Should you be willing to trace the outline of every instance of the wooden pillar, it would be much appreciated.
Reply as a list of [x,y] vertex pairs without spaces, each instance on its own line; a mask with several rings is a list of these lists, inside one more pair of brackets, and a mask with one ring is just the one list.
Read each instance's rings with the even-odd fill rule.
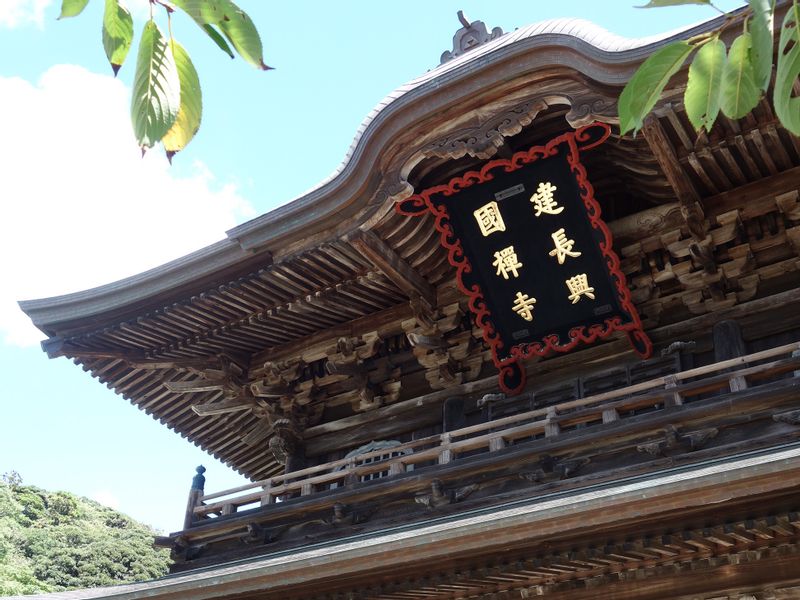
[[307,462],[302,445],[297,445],[294,452],[288,456],[285,465],[285,474],[286,474],[306,468]]
[[733,320],[725,320],[714,324],[713,331],[714,357],[716,362],[722,361],[743,356],[747,353],[744,341],[742,337],[740,324]]
[[460,397],[452,397],[445,400],[443,407],[443,432],[447,432],[462,428],[466,426],[466,418],[464,412],[464,400]]
[[193,478],[186,509],[183,527],[184,530],[191,528],[194,520],[194,509],[201,504],[201,499],[204,494],[204,490],[205,478],[203,474],[206,470],[204,466],[201,465],[196,468],[196,473]]
[[[740,324],[733,320],[725,320],[714,324],[713,331],[714,355],[717,362],[739,357],[743,356],[747,353],[745,343],[742,337]],[[729,383],[730,391],[736,392],[744,389],[748,386],[746,381],[742,376],[732,377]]]
[[[284,466],[284,474],[286,474],[306,468],[307,462],[303,444],[299,442],[294,442],[291,447],[291,451],[287,454]],[[301,491],[301,495],[307,495],[311,493],[312,489],[310,485],[304,485]],[[297,491],[284,496],[284,499],[297,496]]]

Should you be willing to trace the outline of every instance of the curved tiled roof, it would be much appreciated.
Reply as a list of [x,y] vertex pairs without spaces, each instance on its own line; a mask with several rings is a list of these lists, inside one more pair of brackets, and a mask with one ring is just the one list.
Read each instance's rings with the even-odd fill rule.
[[[451,60],[400,86],[389,93],[371,110],[358,127],[354,138],[341,163],[330,175],[287,203],[291,203],[310,194],[336,179],[345,169],[350,162],[363,136],[377,116],[394,102],[410,92],[422,86],[483,57],[525,40],[534,38],[540,42],[551,41],[557,43],[565,36],[589,45],[598,50],[609,53],[618,53],[651,45],[677,36],[695,26],[687,26],[668,32],[640,38],[628,38],[617,35],[587,20],[579,18],[556,18],[533,24],[514,30],[458,56]],[[236,237],[235,232],[264,217],[269,216],[269,212],[228,231],[230,237]]]
[[[563,65],[577,69],[581,66],[570,62],[568,55],[572,52],[607,65],[625,65],[630,67],[621,71],[606,69],[595,75],[601,83],[621,86],[640,62],[657,47],[677,36],[714,27],[720,18],[690,27],[650,37],[631,39],[618,36],[585,20],[572,18],[549,20],[515,30],[460,55],[396,89],[381,100],[362,122],[342,163],[331,175],[309,190],[280,207],[227,231],[227,239],[140,274],[88,290],[50,298],[22,301],[20,306],[47,335],[57,335],[58,324],[113,311],[162,293],[170,292],[192,280],[196,281],[231,268],[253,256],[253,250],[263,250],[271,241],[304,234],[314,221],[334,214],[353,198],[351,194],[366,177],[372,165],[360,165],[360,159],[374,132],[405,107],[422,98],[432,97],[445,86],[468,78],[485,68],[501,61],[533,50],[551,48],[563,49]],[[544,67],[532,61],[530,68]],[[360,180],[351,182],[359,174]]]
[[[672,31],[641,38],[628,38],[617,35],[589,21],[579,18],[560,18],[548,20],[522,27],[472,49],[400,86],[385,96],[362,121],[348,150],[339,166],[326,178],[282,206],[227,231],[228,238],[238,238],[264,225],[283,212],[292,209],[294,204],[324,193],[341,176],[345,175],[350,167],[370,129],[378,123],[380,117],[392,107],[408,97],[423,94],[434,89],[448,79],[455,78],[475,67],[509,52],[535,46],[544,47],[554,45],[569,48],[580,47],[589,53],[600,52],[604,62],[627,61],[637,57],[627,56],[633,51],[645,49],[649,51],[636,53],[642,56],[649,54],[654,47],[696,28],[706,29],[716,20],[680,28]],[[626,78],[615,83],[624,84]]]

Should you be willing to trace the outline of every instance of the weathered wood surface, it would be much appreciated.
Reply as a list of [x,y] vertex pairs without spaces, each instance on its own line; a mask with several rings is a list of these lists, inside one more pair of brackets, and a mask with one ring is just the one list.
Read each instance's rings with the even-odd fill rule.
[[423,298],[431,305],[436,305],[436,291],[434,287],[382,240],[372,232],[362,230],[349,237],[350,243],[388,277],[394,284],[411,298],[418,296]]
[[[415,316],[406,301],[411,294],[426,298],[435,310],[458,300],[451,269],[430,218],[410,219],[394,213],[391,202],[477,165],[498,149],[519,150],[540,143],[579,123],[616,121],[615,90],[644,55],[633,53],[618,61],[565,34],[554,44],[514,44],[489,58],[492,68],[468,59],[459,72],[420,87],[423,98],[403,93],[389,110],[380,111],[379,124],[366,131],[349,169],[303,202],[234,229],[223,250],[206,249],[207,269],[199,269],[196,256],[186,270],[172,269],[175,281],[166,287],[143,275],[161,291],[146,294],[146,286],[123,285],[136,301],[103,310],[102,304],[120,290],[87,300],[100,308],[89,317],[75,319],[70,311],[84,307],[74,297],[59,318],[47,323],[52,353],[76,358],[86,369],[151,415],[251,477],[261,479],[281,469],[260,446],[263,425],[252,411],[227,412],[219,389],[193,386],[182,361],[207,360],[228,351],[248,360],[253,382],[262,375],[264,363],[299,359],[310,365],[299,394],[303,401],[314,395],[315,410],[336,409],[336,433],[372,428],[375,434],[397,432],[398,412],[391,424],[381,425],[377,411],[449,386],[454,396],[482,386],[463,387],[465,378],[488,379],[488,360],[477,347],[466,351],[475,362],[452,370],[448,360],[441,377],[426,367],[424,380],[404,365],[380,378],[390,389],[341,390],[341,382],[311,374],[336,339],[374,333],[387,337],[404,335],[400,323]],[[713,130],[698,137],[688,124],[680,99],[685,72],[666,91],[640,137],[618,139],[586,157],[588,172],[612,227],[619,226],[623,267],[648,330],[669,342],[668,330],[684,336],[683,323],[698,315],[704,327],[753,300],[797,289],[800,261],[800,210],[796,196],[800,165],[800,142],[780,127],[768,102],[763,102],[746,118],[734,121],[721,116]],[[557,365],[568,370],[586,361],[616,360],[625,344],[613,342],[598,352],[579,353]],[[363,391],[363,399],[355,408],[377,417],[347,428],[339,408]],[[342,450],[321,436],[313,436],[312,453]],[[677,220],[672,209],[677,197],[686,214]],[[543,377],[557,367],[544,363],[535,369]],[[192,280],[179,280],[190,268],[203,273]],[[414,424],[432,424],[431,416],[419,418]],[[428,404],[431,414],[441,409],[438,401]],[[165,379],[177,383],[172,391],[162,386]]]
[[[713,392],[727,393],[747,390],[749,381],[756,383],[800,368],[800,358],[791,355],[800,348],[800,343],[793,343],[744,356],[737,357],[610,391],[464,428],[402,444],[394,449],[411,451],[384,463],[372,463],[354,467],[353,457],[299,470],[252,484],[251,490],[269,485],[271,495],[277,496],[292,492],[311,493],[315,486],[326,485],[337,482],[340,486],[351,480],[385,470],[396,463],[393,472],[400,473],[407,471],[410,465],[417,465],[433,460],[445,465],[460,453],[478,450],[496,451],[517,440],[543,433],[548,437],[558,437],[561,427],[597,423],[604,425],[620,423],[620,414],[647,408],[659,408],[678,397],[679,401],[669,403],[673,409],[690,409],[683,405],[686,399]],[[202,515],[217,512],[227,506],[243,506],[261,500],[264,492],[258,489],[251,493],[195,508],[195,514]],[[373,451],[355,458],[363,461],[381,456],[386,451]],[[227,491],[214,494],[215,499],[235,492]],[[613,411],[617,418],[607,420],[608,411]],[[791,357],[784,359],[765,361],[787,355]],[[245,491],[248,487],[239,487],[236,491]]]
[[[307,497],[296,497],[274,505],[266,511],[249,510],[223,520],[196,521],[192,528],[171,535],[204,543],[224,538],[254,521],[274,526],[289,522],[302,523],[314,515],[330,511],[335,502],[351,506],[367,505],[371,502],[389,503],[426,487],[431,481],[458,482],[484,479],[490,474],[502,478],[512,476],[519,479],[519,469],[531,468],[541,458],[568,452],[567,456],[574,456],[574,452],[591,451],[604,437],[596,431],[558,437],[536,447],[530,444],[473,458],[467,461],[456,461],[435,469],[401,476],[394,480],[379,480],[366,485],[344,488],[337,492]],[[697,463],[735,450],[739,452],[775,443],[775,436],[780,435],[784,443],[800,439],[800,431],[778,428],[762,440],[739,441],[728,447],[705,449],[690,453],[682,452],[663,458],[650,458],[626,469],[626,475],[632,476],[676,465]],[[612,443],[606,438],[607,449],[635,448],[636,442],[643,432],[662,432],[658,429],[673,424],[719,420],[724,402],[714,400],[704,406],[687,409],[681,419],[675,419],[675,415],[660,415],[646,423],[641,421],[620,424],[614,431],[621,437]],[[587,484],[615,481],[619,476],[618,472],[591,473],[566,481],[544,481],[535,491],[534,496],[556,489],[576,489]],[[796,386],[770,386],[771,399],[767,400],[762,392],[748,391],[748,404],[761,410],[760,418],[765,419],[770,413],[762,410],[775,404],[786,403]],[[729,426],[745,423],[749,418],[729,406],[725,417]],[[517,495],[498,496],[497,501],[512,497]],[[530,497],[532,491],[528,488],[522,496]],[[487,500],[484,496],[477,506],[484,506]],[[223,503],[215,508],[221,510]]]
[[[267,284],[264,273],[197,300],[195,315],[178,306],[154,315],[155,321],[127,325],[121,334],[136,349],[95,350],[91,344],[114,345],[112,332],[69,343],[70,352],[82,359],[99,377],[189,437],[213,440],[214,447],[225,448],[224,456],[258,478],[278,472],[265,454],[258,458],[256,447],[242,443],[245,434],[256,426],[255,418],[245,410],[231,417],[217,411],[202,417],[191,410],[191,405],[213,405],[220,401],[219,391],[193,392],[197,397],[185,405],[184,394],[158,388],[162,378],[185,367],[180,361],[209,359],[200,355],[220,346],[237,347],[236,336],[243,335],[247,341],[237,349],[249,357],[251,376],[257,379],[265,362],[299,358],[307,362],[325,359],[327,351],[339,337],[356,337],[374,331],[386,338],[403,334],[400,324],[414,315],[412,309],[402,302],[378,311],[360,303],[371,298],[367,292],[358,292],[343,304],[323,289],[306,294],[302,303],[294,302],[300,290],[308,290],[323,269],[333,275],[398,289],[381,274],[353,279],[353,269],[368,273],[371,267],[360,254],[337,245],[335,250],[306,257],[300,281],[286,269],[277,269],[270,279],[286,288],[285,294]],[[731,248],[718,263],[722,274],[717,282],[693,269],[689,243],[667,231],[622,251],[624,268],[653,340],[666,344],[685,335],[695,335],[721,318],[740,318],[746,333],[753,322],[765,334],[788,325],[793,313],[786,303],[796,301],[796,287],[747,302],[765,282],[785,280],[797,271],[800,259],[789,241],[793,223],[800,224],[800,209],[791,194],[792,179],[778,174],[752,190],[765,189],[768,193],[747,204],[734,217],[724,216],[734,210],[736,196],[719,196],[703,203],[714,243],[724,245],[743,235],[750,241]],[[393,421],[385,421],[380,411],[416,397],[428,398],[423,389],[406,385],[412,380],[405,376],[397,401],[324,425],[329,430],[363,434],[354,444],[379,436],[394,436],[402,421],[399,409]],[[623,342],[614,342],[543,363],[527,365],[534,381],[542,381],[557,370],[622,356],[627,348]],[[427,238],[424,229],[410,229],[411,223],[385,239],[389,247],[429,248],[431,258],[440,256],[436,240]],[[143,358],[135,353],[162,352],[152,344],[157,340],[192,331],[205,323],[211,334],[193,334],[175,347],[173,356]],[[286,331],[292,328],[300,338],[284,344],[275,336],[259,342],[259,327],[273,321]],[[493,392],[493,376],[449,388],[449,395]],[[311,429],[307,451],[314,455],[336,450],[338,446],[319,430]],[[744,224],[751,220],[770,219],[777,215],[787,224],[764,236]],[[458,300],[458,293],[444,282],[437,289],[438,304]],[[439,418],[412,411],[419,427],[431,424]],[[420,252],[403,259],[430,281],[430,272],[414,263]],[[233,327],[225,324],[233,313],[248,314],[247,321]],[[289,301],[281,308],[260,310],[273,295],[276,301]],[[640,268],[644,261],[656,265],[656,270],[638,275],[631,268]],[[446,394],[429,403],[434,416]],[[677,315],[676,322],[656,326],[667,315]],[[768,309],[778,307],[784,312],[779,320]],[[147,326],[141,340],[136,339],[135,329]],[[661,285],[676,291],[666,295],[658,291]],[[324,327],[332,319],[343,319],[342,323]],[[323,394],[318,401],[337,403]],[[303,319],[312,319],[314,324],[303,325]],[[279,332],[271,325],[262,331]]]
[[[632,490],[627,498],[587,498],[580,508],[533,515],[522,513],[506,522],[500,518],[507,506],[472,516],[470,525],[437,532],[429,532],[421,525],[412,548],[405,536],[382,532],[366,538],[363,546],[349,539],[343,555],[335,545],[329,550],[336,554],[322,559],[315,557],[317,567],[294,580],[296,571],[261,580],[257,592],[262,597],[338,597],[392,598],[396,594],[411,597],[447,597],[456,590],[465,594],[514,593],[542,586],[553,592],[570,591],[602,596],[606,587],[625,598],[658,598],[653,589],[663,594],[669,581],[673,592],[719,590],[746,584],[734,573],[758,575],[758,582],[779,588],[793,583],[798,574],[797,549],[800,521],[788,506],[797,468],[788,461],[766,473],[752,468],[744,478],[719,473],[720,480],[708,480],[699,486],[691,476],[646,492]],[[246,569],[259,565],[249,560],[239,577],[226,584],[222,578],[218,583],[230,593],[245,591],[233,582],[248,580]],[[267,557],[268,563],[281,565],[280,552]],[[362,559],[346,554],[360,548],[363,552]],[[719,511],[723,500],[727,510]]]
[[674,191],[681,204],[688,205],[700,201],[699,194],[681,166],[673,148],[658,118],[654,115],[650,115],[645,120],[642,132],[653,154]]

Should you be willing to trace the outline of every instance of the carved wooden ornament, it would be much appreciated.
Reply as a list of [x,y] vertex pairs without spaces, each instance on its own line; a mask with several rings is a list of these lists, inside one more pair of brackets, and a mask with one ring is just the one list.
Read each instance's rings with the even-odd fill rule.
[[449,263],[455,267],[459,289],[468,296],[470,309],[499,370],[500,388],[509,393],[518,393],[524,388],[526,376],[521,359],[571,351],[580,344],[591,344],[618,331],[626,333],[637,353],[648,358],[653,348],[633,303],[608,231],[579,154],[598,146],[609,137],[610,127],[597,122],[514,155],[509,159],[491,160],[480,168],[451,179],[447,184],[430,187],[395,205],[396,212],[412,217],[432,213],[442,246],[447,250]]

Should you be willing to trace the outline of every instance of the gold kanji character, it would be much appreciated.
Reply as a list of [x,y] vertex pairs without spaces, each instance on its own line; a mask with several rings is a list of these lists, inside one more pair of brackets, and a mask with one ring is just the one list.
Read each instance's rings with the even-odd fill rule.
[[573,257],[577,257],[581,256],[581,252],[572,250],[575,243],[575,241],[566,237],[565,228],[561,228],[551,235],[551,236],[555,245],[555,248],[549,252],[549,255],[557,258],[559,264],[564,264],[565,260],[567,256]]
[[514,304],[512,308],[518,315],[527,321],[533,321],[533,309],[536,302],[536,298],[531,298],[526,294],[519,292],[517,292]]
[[588,276],[585,274],[579,274],[566,280],[565,282],[570,292],[569,298],[573,304],[577,303],[583,295],[584,295],[593,300],[595,299],[594,288],[589,286],[588,281]]
[[474,211],[474,215],[477,221],[481,231],[484,237],[498,231],[505,231],[506,229],[503,219],[498,206],[497,202],[493,201],[485,205]]
[[537,191],[529,200],[534,204],[535,212],[535,216],[538,217],[544,213],[555,215],[559,214],[564,210],[564,206],[559,206],[553,195],[558,188],[549,182],[543,182],[538,185]]
[[494,253],[495,261],[491,264],[498,269],[497,270],[496,275],[501,276],[508,281],[510,272],[516,278],[518,274],[517,270],[524,266],[518,260],[517,254],[515,252],[513,246],[509,246]]

